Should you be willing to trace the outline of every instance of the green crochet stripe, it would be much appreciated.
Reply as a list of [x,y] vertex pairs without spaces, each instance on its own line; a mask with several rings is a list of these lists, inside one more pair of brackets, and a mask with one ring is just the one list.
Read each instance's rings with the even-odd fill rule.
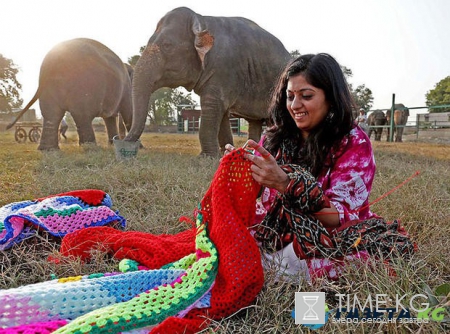
[[42,217],[46,218],[49,216],[53,216],[56,214],[57,214],[62,217],[69,216],[72,214],[78,212],[76,211],[81,211],[81,208],[77,207],[71,207],[71,208],[63,210],[56,210],[51,208],[45,209],[43,209],[35,213],[35,216],[38,217]]
[[194,263],[196,259],[196,255],[194,254],[190,254],[177,261],[170,263],[161,267],[161,269],[183,269],[185,270]]
[[202,224],[203,216],[199,214],[196,221],[199,232],[196,237],[196,248],[205,253],[209,253],[210,257],[204,257],[197,260],[195,254],[191,254],[178,261],[172,263],[170,268],[186,268],[186,273],[174,286],[164,285],[135,297],[129,301],[112,305],[96,310],[77,318],[53,333],[116,333],[158,324],[170,316],[174,316],[190,306],[207,292],[215,280],[218,270],[218,255],[217,250],[207,235],[206,224]]

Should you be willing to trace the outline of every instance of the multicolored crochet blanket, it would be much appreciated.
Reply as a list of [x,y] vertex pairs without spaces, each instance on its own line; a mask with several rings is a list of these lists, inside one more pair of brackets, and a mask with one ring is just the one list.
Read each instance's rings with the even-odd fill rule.
[[[217,274],[218,260],[217,251],[209,239],[199,216],[198,221],[198,233],[196,239],[196,252],[185,257],[158,270],[142,270],[119,273],[96,274],[58,279],[12,289],[0,291],[0,327],[8,327],[0,332],[15,333],[77,333],[128,332],[135,333],[134,329],[145,329],[147,333],[155,325],[170,316],[182,317],[192,308],[203,308],[209,306],[210,292]],[[130,268],[136,269],[137,265],[129,264],[130,260],[120,264],[124,271]]]
[[18,242],[31,237],[35,235],[37,230],[41,229],[56,237],[62,237],[71,232],[93,226],[104,226],[115,222],[119,223],[122,228],[125,228],[126,220],[111,209],[112,203],[111,197],[103,191],[95,189],[86,189],[67,192],[33,200],[11,203],[0,208],[0,250],[4,250],[8,249]]
[[[253,179],[250,170],[251,163],[243,158],[243,149],[238,149],[223,157],[207,192],[194,213],[196,227],[174,235],[157,235],[134,231],[121,231],[108,227],[92,227],[68,234],[63,238],[60,251],[64,256],[77,256],[87,260],[92,249],[96,248],[107,252],[119,259],[130,259],[150,269],[113,276],[104,276],[94,279],[82,277],[76,285],[45,282],[40,286],[27,288],[41,291],[41,296],[33,299],[39,306],[30,302],[32,290],[0,290],[0,304],[6,308],[0,312],[6,312],[11,319],[19,317],[16,328],[8,328],[9,333],[22,333],[29,328],[20,325],[41,326],[37,321],[42,322],[41,333],[122,333],[128,331],[135,333],[195,333],[206,327],[211,319],[219,319],[230,315],[253,302],[263,285],[264,278],[259,249],[247,228],[254,222],[256,198],[260,187]],[[44,315],[39,319],[22,318],[30,314]],[[56,285],[62,293],[51,292]],[[144,275],[147,281],[141,284]],[[158,277],[150,279],[146,275]],[[66,313],[76,309],[73,314]]]

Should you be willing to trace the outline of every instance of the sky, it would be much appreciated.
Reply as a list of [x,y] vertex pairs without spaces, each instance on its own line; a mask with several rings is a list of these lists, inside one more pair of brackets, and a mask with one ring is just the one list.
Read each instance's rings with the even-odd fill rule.
[[[389,109],[394,95],[396,103],[402,103],[411,108],[425,106],[425,94],[441,80],[450,75],[450,0],[444,0],[267,0],[251,1],[240,0],[216,1],[192,0],[38,0],[0,0],[1,15],[0,54],[12,60],[19,68],[18,80],[22,85],[22,96],[25,105],[33,96],[37,88],[40,65],[47,52],[58,43],[73,38],[83,37],[95,39],[109,47],[126,63],[131,56],[139,54],[140,47],[146,45],[160,18],[173,9],[181,6],[188,7],[202,16],[240,16],[252,20],[278,38],[288,51],[298,50],[301,54],[325,52],[335,57],[340,64],[350,69],[354,75],[348,80],[354,87],[363,84],[372,91],[374,100],[372,109]],[[36,102],[33,106],[39,113],[39,106]],[[416,112],[427,112],[424,108]]]

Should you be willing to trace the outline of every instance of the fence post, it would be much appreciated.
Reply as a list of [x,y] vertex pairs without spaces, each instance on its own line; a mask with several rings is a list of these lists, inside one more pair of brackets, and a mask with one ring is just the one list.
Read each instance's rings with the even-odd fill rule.
[[419,135],[419,127],[420,129],[419,123],[420,115],[418,114],[416,114],[416,139],[418,139]]
[[393,142],[394,124],[394,119],[395,101],[395,94],[393,94],[392,97],[392,103],[391,110],[390,125],[389,142]]

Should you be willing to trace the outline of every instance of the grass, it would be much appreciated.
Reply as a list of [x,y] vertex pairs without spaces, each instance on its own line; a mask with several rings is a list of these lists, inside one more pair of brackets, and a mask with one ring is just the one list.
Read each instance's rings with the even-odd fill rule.
[[[312,331],[295,324],[291,316],[296,291],[327,291],[327,305],[332,308],[337,306],[336,293],[353,293],[363,300],[369,295],[381,294],[410,296],[424,292],[424,283],[433,289],[450,281],[449,241],[450,229],[450,145],[414,142],[396,143],[373,143],[377,166],[377,171],[370,201],[378,200],[370,209],[388,220],[399,219],[419,246],[419,250],[410,261],[394,263],[397,277],[388,276],[384,266],[377,263],[360,265],[357,270],[350,266],[339,281],[320,281],[313,284],[276,283],[272,272],[267,273],[264,287],[254,304],[222,321],[213,321],[207,332],[228,333],[307,333]],[[61,142],[61,150],[56,152],[39,152],[35,143],[16,144],[11,132],[0,133],[0,206],[15,202],[76,189],[95,188],[104,190],[111,195],[116,210],[127,219],[128,229],[154,233],[176,233],[188,227],[177,220],[182,216],[192,217],[192,212],[206,191],[218,164],[218,160],[198,157],[200,150],[197,135],[166,134],[145,133],[141,139],[145,148],[139,151],[137,158],[131,161],[116,161],[113,147],[107,146],[104,134],[97,134],[99,146],[82,148],[77,145],[75,133],[69,133],[69,142]],[[100,252],[93,253],[93,261],[84,264],[77,260],[60,265],[49,263],[46,258],[51,254],[57,255],[59,241],[43,233],[6,251],[0,251],[0,289],[6,289],[50,279],[52,274],[62,277],[117,270],[117,261]],[[328,322],[318,333],[441,333],[450,329],[442,323],[432,322],[425,324],[335,324]],[[417,172],[419,174],[387,196],[382,196]],[[235,137],[235,145],[242,145],[246,139],[242,137]]]

